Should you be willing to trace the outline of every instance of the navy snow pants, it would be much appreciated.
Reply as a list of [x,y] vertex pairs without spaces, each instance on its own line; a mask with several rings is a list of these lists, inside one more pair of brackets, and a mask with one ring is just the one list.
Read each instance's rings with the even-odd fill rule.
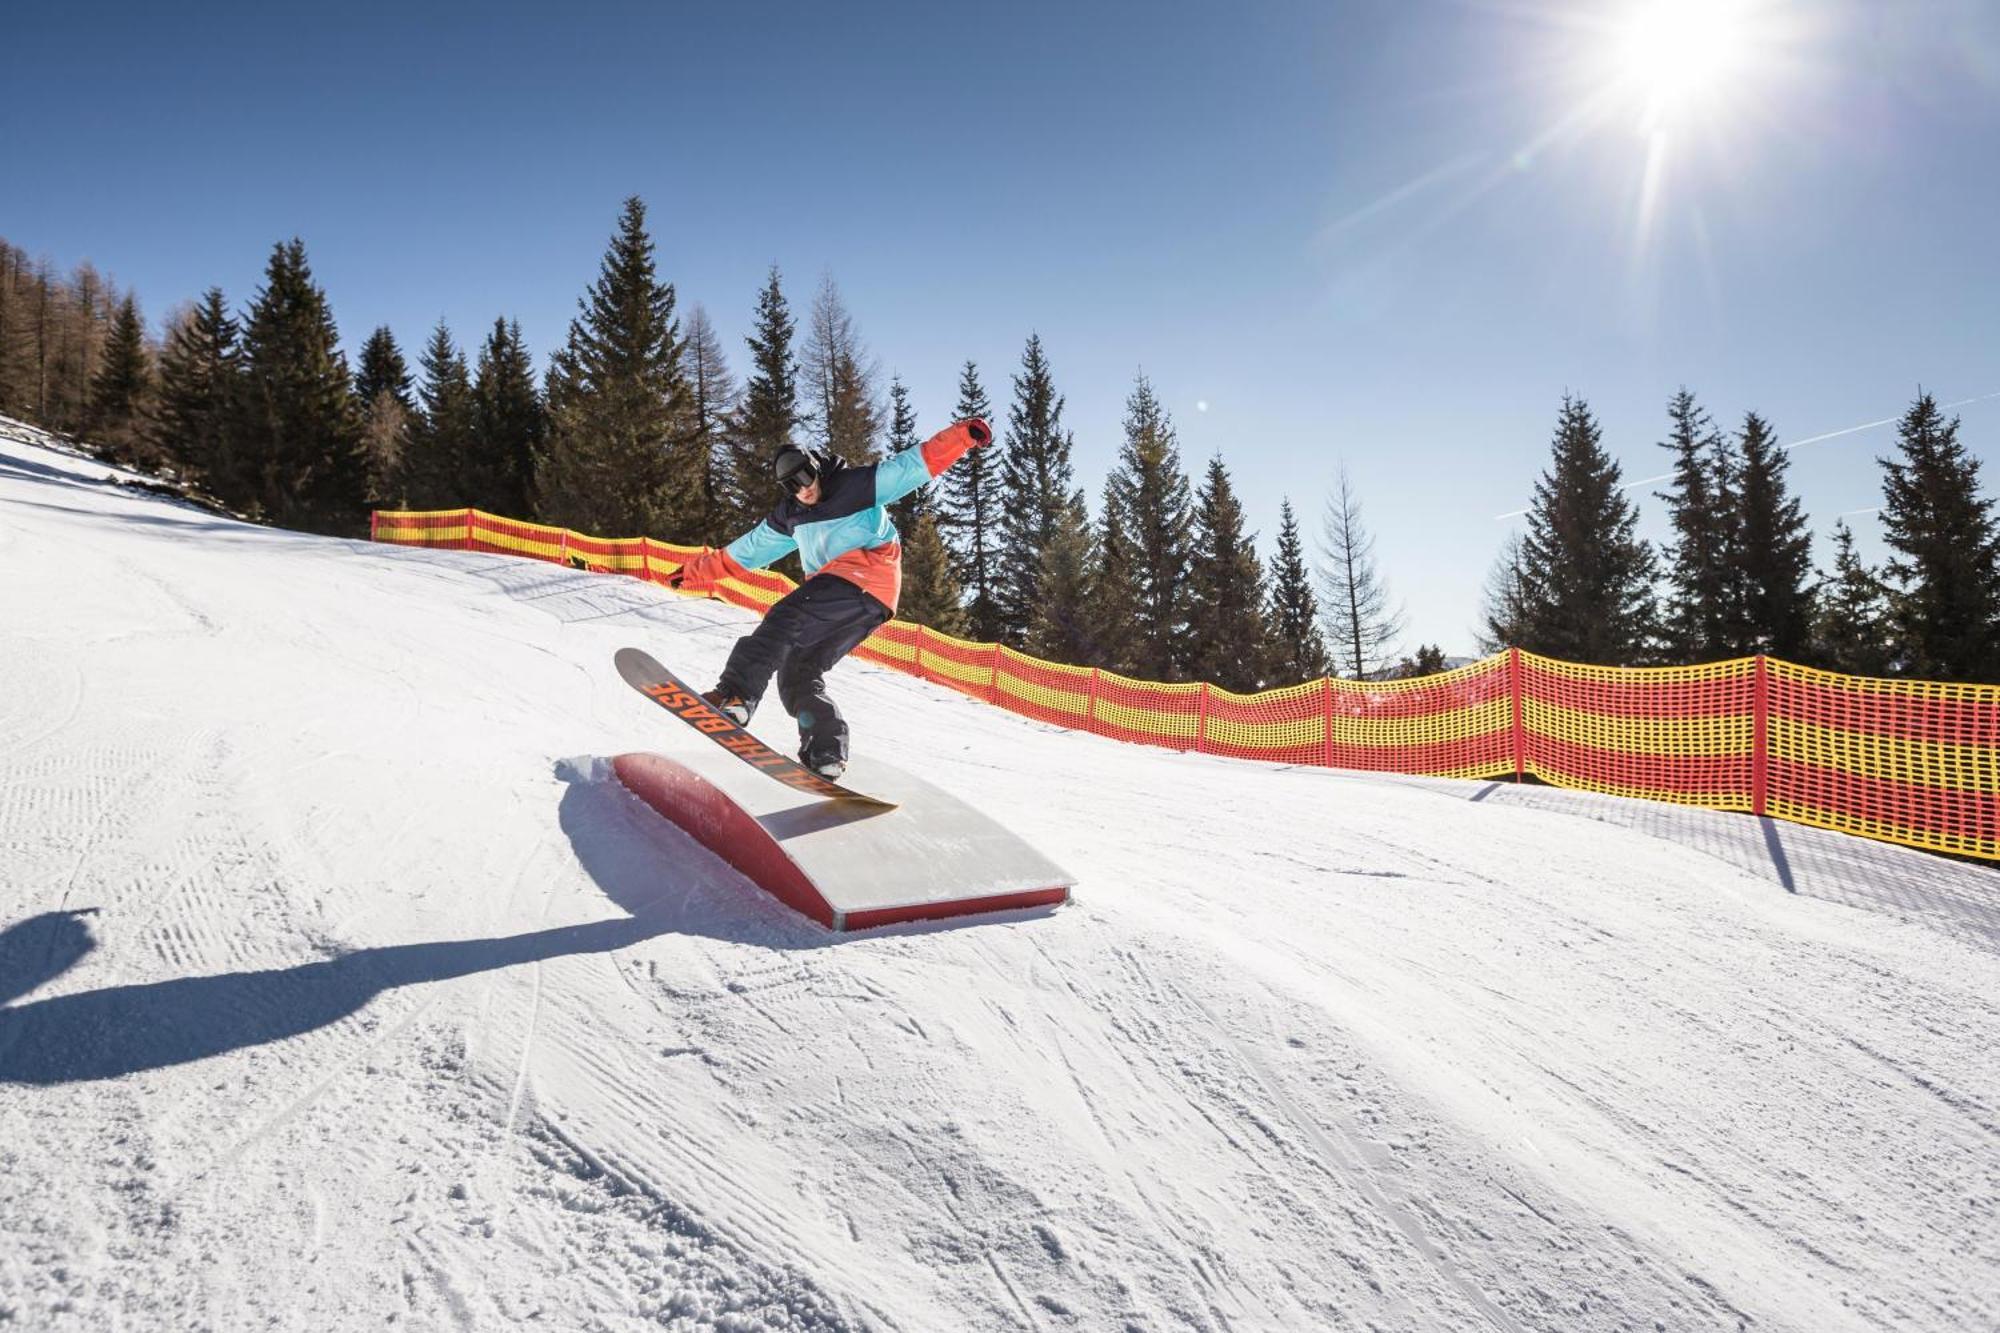
[[719,690],[739,696],[755,707],[776,674],[780,701],[799,726],[802,761],[809,765],[848,757],[848,727],[825,687],[824,673],[891,617],[890,608],[855,584],[836,575],[821,573],[810,578],[770,608],[754,633],[738,640],[720,677]]

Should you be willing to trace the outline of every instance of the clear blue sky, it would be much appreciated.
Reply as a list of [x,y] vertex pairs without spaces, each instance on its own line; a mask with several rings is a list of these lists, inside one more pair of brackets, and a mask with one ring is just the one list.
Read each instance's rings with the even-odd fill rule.
[[[1661,472],[1664,402],[1683,383],[1725,424],[1755,408],[1792,441],[1897,414],[1923,384],[1946,402],[2000,391],[2000,8],[1987,0],[1681,0],[1722,34],[1659,66],[1690,34],[1670,21],[1633,39],[1640,3],[1323,2],[1258,4],[204,6],[37,4],[10,15],[0,235],[64,268],[86,258],[135,291],[154,320],[213,283],[243,305],[274,242],[301,235],[350,349],[386,322],[412,357],[440,316],[469,344],[500,314],[519,319],[539,359],[559,341],[630,193],[647,200],[663,274],[715,318],[740,377],[754,293],[774,261],[802,311],[823,273],[835,277],[880,367],[909,383],[925,429],[945,424],[962,360],[976,359],[1002,413],[1026,335],[1039,331],[1052,361],[1092,503],[1117,446],[1124,398],[1142,367],[1173,412],[1191,473],[1221,452],[1268,550],[1287,493],[1312,535],[1337,464],[1347,463],[1415,642],[1470,653],[1482,579],[1542,468],[1562,392],[1585,395],[1631,480]],[[1792,474],[1818,529],[1879,503],[1880,428],[1798,449]],[[1985,460],[2000,450],[2000,397],[1963,406],[1965,442]],[[1645,489],[1646,532],[1659,535],[1662,506]],[[1856,514],[1865,549],[1879,551],[1872,514]]]

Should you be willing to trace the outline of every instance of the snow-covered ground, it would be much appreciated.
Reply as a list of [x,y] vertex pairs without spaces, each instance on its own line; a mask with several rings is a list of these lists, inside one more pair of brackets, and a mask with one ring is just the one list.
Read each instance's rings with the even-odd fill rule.
[[960,1329],[1981,1330],[2000,1325],[2000,872],[1787,825],[1546,791],[1272,767],[1131,747],[1039,726],[891,672],[849,662],[835,676],[858,741],[994,812],[1081,878],[1077,902],[1054,912],[834,938],[773,904],[606,778],[605,756],[699,744],[618,680],[611,653],[632,642],[701,678],[715,672],[747,615],[631,581],[502,558],[325,540],[249,527],[116,484],[106,469],[7,426],[0,467],[0,1326],[44,1329]]

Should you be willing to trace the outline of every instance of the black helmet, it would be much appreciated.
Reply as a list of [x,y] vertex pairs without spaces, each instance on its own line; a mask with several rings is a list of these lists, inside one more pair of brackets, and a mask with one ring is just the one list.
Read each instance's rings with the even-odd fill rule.
[[780,449],[773,459],[773,475],[781,489],[789,495],[810,486],[819,479],[823,471],[821,459],[812,451],[788,444]]

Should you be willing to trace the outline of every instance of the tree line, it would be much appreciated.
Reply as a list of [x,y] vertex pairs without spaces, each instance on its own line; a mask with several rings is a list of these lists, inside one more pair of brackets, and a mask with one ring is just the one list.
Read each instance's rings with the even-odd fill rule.
[[[775,265],[757,296],[741,383],[703,306],[681,310],[675,286],[660,274],[641,199],[626,200],[597,274],[539,382],[518,324],[499,316],[470,355],[443,320],[428,333],[414,370],[389,327],[372,330],[350,372],[327,300],[297,239],[274,245],[261,286],[238,314],[217,288],[169,316],[161,345],[150,343],[136,305],[85,264],[65,279],[0,240],[0,411],[91,441],[108,459],[157,471],[245,517],[335,536],[363,533],[370,509],[475,508],[598,534],[718,545],[757,522],[773,499],[768,462],[784,444],[805,443],[865,464],[929,434],[901,377],[882,380],[832,279],[822,280],[800,325]],[[1005,643],[1042,658],[1162,681],[1207,680],[1239,692],[1337,674],[1359,679],[1430,673],[1446,665],[1436,645],[1396,660],[1402,618],[1392,610],[1355,490],[1343,471],[1325,504],[1316,563],[1286,497],[1272,559],[1260,560],[1227,466],[1214,456],[1196,479],[1183,465],[1172,417],[1142,373],[1126,398],[1120,448],[1094,508],[1076,478],[1050,351],[1031,333],[998,414],[975,362],[963,363],[954,404],[928,428],[976,415],[995,421],[996,441],[896,507],[905,549],[903,617],[961,637]],[[1840,670],[1990,679],[2000,628],[1999,543],[1971,461],[1927,394],[1904,417],[1901,460],[1886,460],[1884,528],[1897,557],[1879,571],[1859,561],[1847,526],[1837,529],[1834,571],[1814,576],[1805,517],[1787,489],[1785,452],[1756,413],[1725,436],[1685,390],[1669,406],[1673,543],[1658,553],[1633,535],[1638,516],[1583,399],[1566,397],[1524,535],[1509,542],[1489,578],[1483,620],[1486,641],[1609,666],[1771,653]]]
[[1638,513],[1586,401],[1568,394],[1559,411],[1550,464],[1537,481],[1524,533],[1508,541],[1487,580],[1483,648],[1512,645],[1568,660],[1609,665],[1699,662],[1763,654],[1850,674],[1980,682],[2000,682],[2000,529],[1979,479],[1980,463],[1959,440],[1960,419],[1946,417],[1931,393],[1920,391],[1898,422],[1896,451],[1878,459],[1883,475],[1882,534],[1890,554],[1879,568],[1862,561],[1844,515],[1835,525],[1831,569],[1814,570],[1809,519],[1788,485],[1789,459],[1771,422],[1750,410],[1733,432],[1721,430],[1685,387],[1670,399],[1663,447],[1673,460],[1668,489],[1655,494],[1666,506],[1672,534],[1660,549],[1636,536]]

